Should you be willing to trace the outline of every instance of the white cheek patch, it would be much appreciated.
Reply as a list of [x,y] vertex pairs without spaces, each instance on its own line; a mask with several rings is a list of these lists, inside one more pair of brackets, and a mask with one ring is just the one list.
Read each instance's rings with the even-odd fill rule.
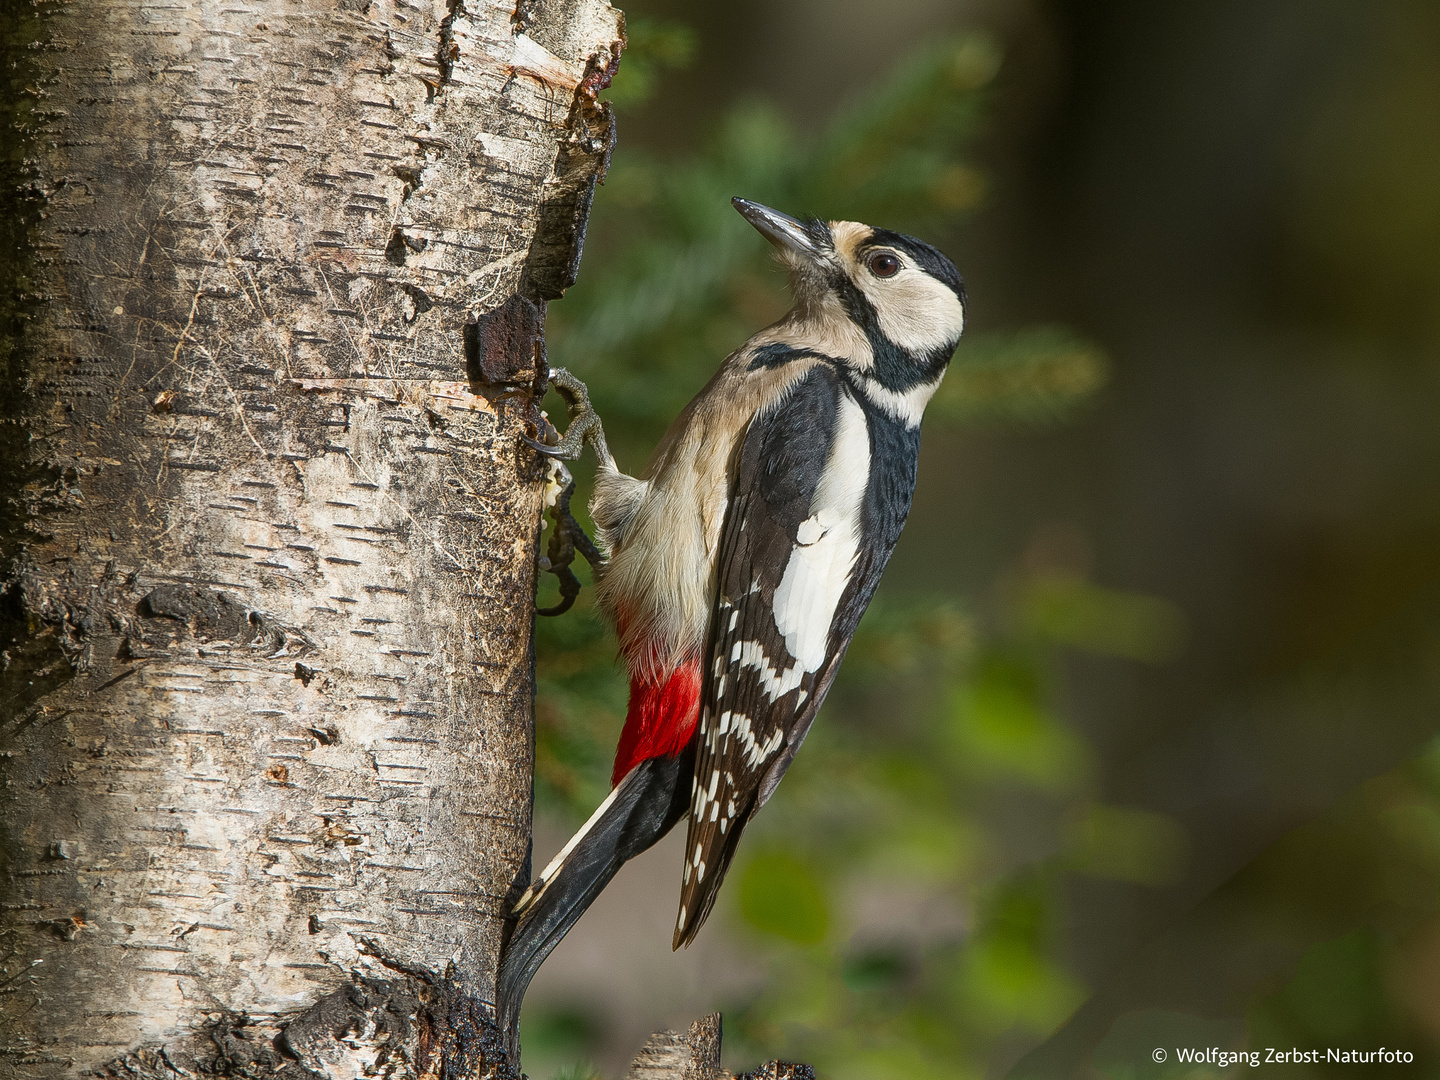
[[774,597],[774,620],[798,666],[809,674],[819,670],[826,658],[830,629],[841,597],[848,583],[859,548],[861,512],[870,470],[870,439],[863,409],[846,393],[840,397],[835,436],[826,466],[812,500],[810,517],[799,525],[796,543]]
[[955,343],[960,338],[964,323],[964,308],[955,292],[948,285],[913,267],[906,267],[895,278],[876,281],[862,278],[861,287],[875,309],[879,326],[886,338],[905,351],[918,355]]

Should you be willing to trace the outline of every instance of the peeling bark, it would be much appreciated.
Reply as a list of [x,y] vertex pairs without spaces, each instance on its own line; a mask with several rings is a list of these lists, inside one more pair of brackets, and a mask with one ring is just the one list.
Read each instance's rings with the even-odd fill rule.
[[[509,1075],[489,1017],[506,900],[528,881],[533,685],[530,644],[539,517],[548,468],[520,443],[544,380],[543,303],[573,281],[590,195],[606,164],[613,126],[594,95],[619,56],[621,18],[604,0],[514,6],[434,0],[252,0],[244,3],[33,0],[1,14],[7,131],[0,273],[0,559],[0,1074],[29,1077],[186,1075],[447,1077]],[[505,305],[521,313],[514,333],[480,333]]]

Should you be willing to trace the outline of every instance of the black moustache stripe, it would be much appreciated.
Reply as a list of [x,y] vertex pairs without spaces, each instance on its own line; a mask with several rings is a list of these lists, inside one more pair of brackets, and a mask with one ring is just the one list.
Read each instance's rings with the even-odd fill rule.
[[763,345],[755,349],[746,370],[752,371],[763,368],[777,368],[798,359],[813,358],[837,367],[841,367],[841,362],[834,357],[810,349],[800,349],[782,342]]
[[863,330],[870,344],[874,360],[874,368],[868,375],[887,390],[902,393],[934,381],[944,370],[953,355],[955,342],[920,354],[906,350],[889,339],[881,329],[876,309],[848,276],[838,272],[829,281],[851,320]]

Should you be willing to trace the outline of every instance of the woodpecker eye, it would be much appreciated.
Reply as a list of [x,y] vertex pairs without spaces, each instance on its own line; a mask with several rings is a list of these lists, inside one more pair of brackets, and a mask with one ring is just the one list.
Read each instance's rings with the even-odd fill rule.
[[883,251],[872,254],[867,261],[867,265],[872,274],[881,278],[893,277],[901,268],[901,262],[893,253]]

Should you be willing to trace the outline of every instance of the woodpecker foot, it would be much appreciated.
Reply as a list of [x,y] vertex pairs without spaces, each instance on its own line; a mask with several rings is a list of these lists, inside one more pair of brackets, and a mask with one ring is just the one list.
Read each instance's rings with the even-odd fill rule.
[[[581,456],[585,442],[591,443],[601,464],[613,464],[598,415],[592,407],[586,385],[563,368],[551,368],[549,383],[566,403],[570,421],[564,436],[554,443],[526,437],[525,442],[538,453],[563,460],[575,460]],[[553,438],[555,429],[550,428],[546,435]]]
[[552,607],[537,609],[537,614],[544,616],[559,616],[571,608],[581,589],[581,583],[571,569],[577,550],[597,573],[606,561],[570,511],[570,502],[576,484],[567,469],[557,461],[561,489],[549,511],[555,527],[548,544],[546,557],[542,562],[542,569],[558,576],[560,588],[560,602]]

